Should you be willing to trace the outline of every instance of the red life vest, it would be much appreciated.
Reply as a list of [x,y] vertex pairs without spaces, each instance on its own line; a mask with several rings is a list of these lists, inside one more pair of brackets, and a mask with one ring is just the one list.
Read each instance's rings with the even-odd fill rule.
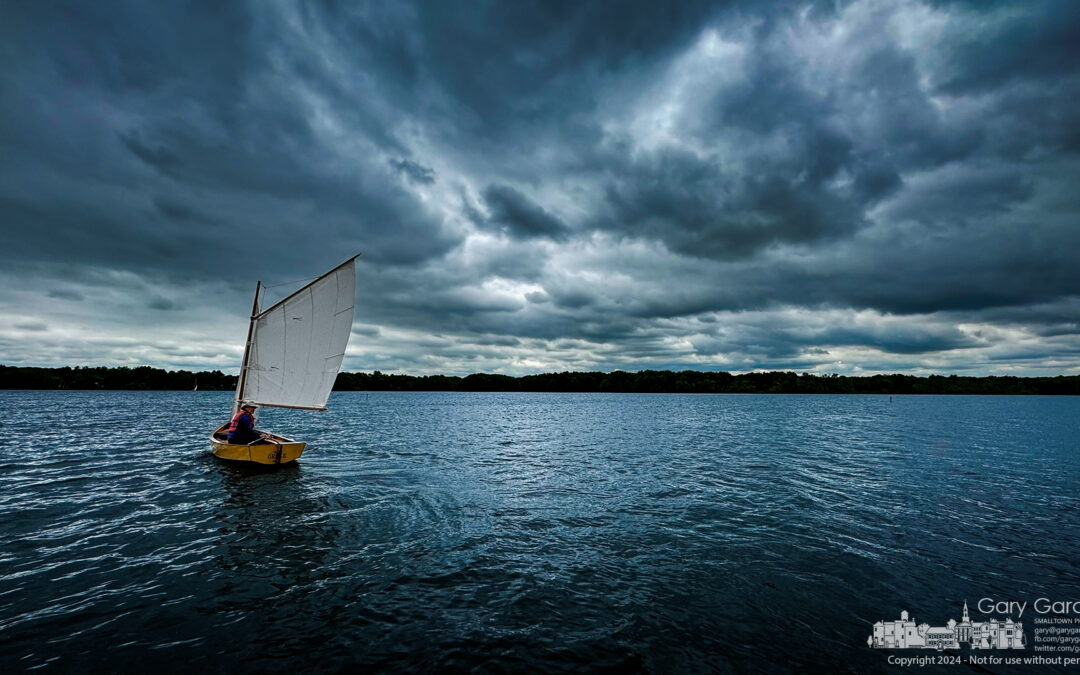
[[228,433],[232,433],[236,431],[241,416],[248,415],[251,419],[251,428],[254,429],[255,424],[255,420],[253,415],[245,410],[241,409],[232,419],[228,429]]

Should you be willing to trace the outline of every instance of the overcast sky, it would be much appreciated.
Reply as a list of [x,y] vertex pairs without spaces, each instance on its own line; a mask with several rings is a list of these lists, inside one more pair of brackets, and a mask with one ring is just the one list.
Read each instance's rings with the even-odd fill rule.
[[0,363],[10,365],[138,365],[237,372],[256,279],[272,285],[270,301],[359,251],[357,310],[345,368],[414,374],[667,368],[742,371],[768,369],[854,374],[881,372],[1048,375],[1080,373],[1080,7],[1078,2],[609,2],[134,2],[6,2],[0,7]]

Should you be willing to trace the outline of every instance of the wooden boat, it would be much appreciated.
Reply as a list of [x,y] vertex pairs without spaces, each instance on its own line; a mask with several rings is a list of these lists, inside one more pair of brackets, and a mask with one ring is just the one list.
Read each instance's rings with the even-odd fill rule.
[[[314,410],[324,410],[341,365],[352,328],[355,287],[355,263],[356,255],[265,310],[260,309],[261,280],[257,284],[242,365],[230,418],[244,405]],[[213,454],[221,459],[277,465],[295,461],[304,451],[306,443],[264,431],[263,438],[246,445],[230,444],[227,439],[228,422],[211,433],[210,441]]]
[[264,440],[245,445],[236,445],[227,443],[227,431],[230,424],[227,423],[215,431],[211,438],[212,453],[216,456],[223,459],[239,461],[246,461],[272,465],[287,463],[299,459],[307,444],[274,434],[268,434]]

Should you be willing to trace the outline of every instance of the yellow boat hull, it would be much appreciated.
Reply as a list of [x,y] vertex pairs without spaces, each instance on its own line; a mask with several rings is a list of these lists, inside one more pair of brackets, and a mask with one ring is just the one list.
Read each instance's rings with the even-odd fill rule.
[[225,460],[251,462],[267,465],[285,464],[297,460],[303,453],[306,443],[271,434],[267,441],[246,445],[239,445],[229,444],[225,438],[226,424],[213,433],[210,439],[212,451],[215,456]]

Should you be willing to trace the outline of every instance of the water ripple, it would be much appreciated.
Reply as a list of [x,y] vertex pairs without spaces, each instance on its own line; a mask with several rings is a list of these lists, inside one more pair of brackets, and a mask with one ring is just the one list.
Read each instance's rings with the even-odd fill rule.
[[310,441],[302,462],[270,471],[222,463],[208,454],[206,437],[229,407],[227,392],[0,392],[4,432],[0,456],[0,663],[15,669],[114,670],[121,662],[162,669],[263,670],[705,671],[778,672],[885,670],[884,655],[864,646],[872,623],[908,609],[936,624],[956,617],[965,598],[1080,597],[1079,454],[1070,420],[1080,419],[1080,401],[1069,398],[885,397],[432,394],[335,394],[327,414],[264,410],[260,424]]

